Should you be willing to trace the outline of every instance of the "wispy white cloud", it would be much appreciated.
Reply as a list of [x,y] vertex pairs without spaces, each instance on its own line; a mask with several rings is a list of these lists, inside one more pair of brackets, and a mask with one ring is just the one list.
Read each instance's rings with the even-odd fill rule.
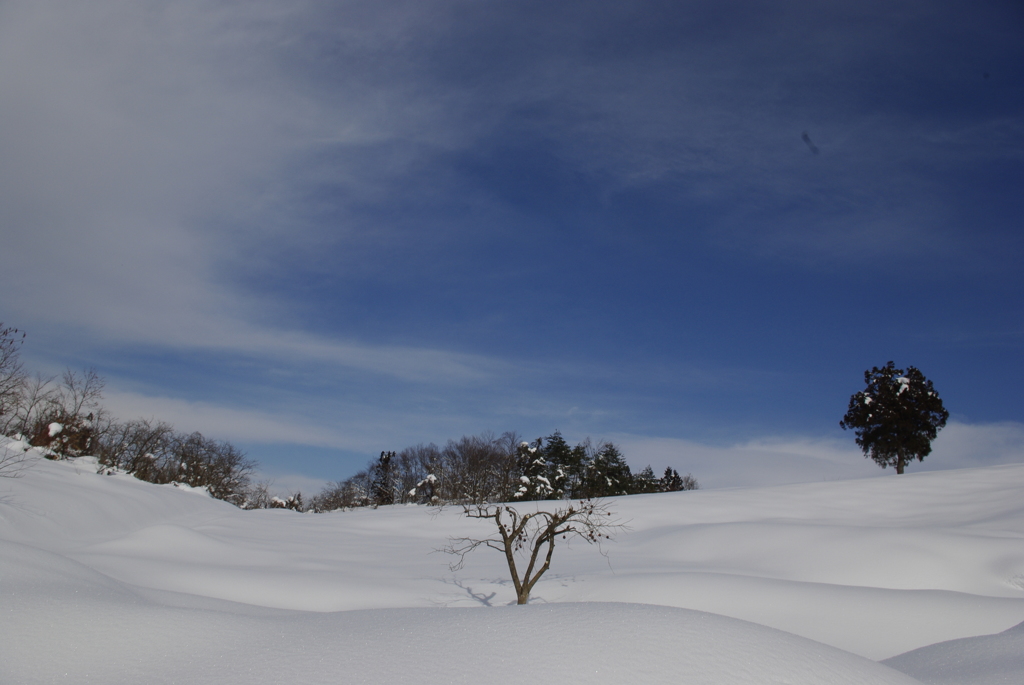
[[512,364],[484,356],[423,348],[383,345],[375,346],[327,339],[292,331],[254,330],[250,332],[236,331],[223,342],[223,348],[253,354],[261,354],[300,363],[322,362],[419,383],[427,382],[446,384],[478,383],[495,380],[514,371]]
[[[7,94],[0,107],[6,126],[0,136],[0,223],[11,230],[5,235],[5,308],[24,328],[70,327],[83,342],[218,351],[265,357],[279,364],[320,362],[416,382],[459,382],[489,378],[500,364],[483,356],[406,345],[370,344],[345,335],[334,338],[296,330],[286,323],[290,296],[251,292],[238,277],[248,259],[258,266],[273,259],[274,241],[284,233],[292,244],[321,250],[321,242],[300,232],[324,230],[281,217],[304,177],[291,163],[330,140],[333,146],[363,145],[401,136],[445,115],[409,106],[401,84],[344,82],[340,94],[318,82],[314,96],[284,64],[304,52],[294,43],[318,27],[308,5],[281,11],[278,2],[241,6],[207,2],[156,4],[110,2],[84,6],[6,3],[0,33],[0,88]],[[366,187],[366,180],[382,170],[336,167],[330,182],[354,190],[359,201],[385,201],[387,189]],[[419,111],[416,121],[402,121],[399,113]],[[375,31],[389,27],[370,12]],[[401,175],[408,158],[387,173]]]
[[620,445],[634,469],[650,464],[659,472],[669,465],[684,474],[691,473],[704,488],[741,487],[879,476],[877,466],[866,463],[860,452],[831,441],[805,438],[758,440],[735,445],[715,446],[682,439],[624,435],[613,438]]
[[73,3],[44,3],[5,2],[0,30],[0,87],[7,95],[0,104],[5,125],[0,133],[0,222],[4,224],[8,274],[14,286],[4,305],[22,321],[58,322],[128,341],[173,340],[175,330],[200,339],[209,322],[244,313],[252,307],[218,268],[230,247],[224,227],[236,214],[259,202],[259,191],[296,143],[282,124],[301,119],[301,101],[260,73],[264,67],[251,44],[236,52],[226,48],[231,30],[206,13],[217,5],[100,2],[87,7]]
[[237,441],[308,445],[322,447],[341,447],[345,445],[344,428],[314,423],[306,418],[256,409],[222,405],[212,402],[190,401],[169,397],[152,396],[125,391],[107,390],[104,394],[104,407],[113,415],[123,420],[138,418],[153,418],[169,423],[184,432],[198,431],[218,439]]
[[935,470],[953,468],[964,468],[1015,463],[1024,463],[1024,424],[1012,421],[993,423],[971,423],[953,420],[942,429],[933,443],[933,452],[923,462],[914,464],[911,468],[918,470]]
[[328,450],[337,462],[331,470],[334,478],[352,473],[363,466],[366,459],[384,449],[398,449],[423,442],[443,443],[448,439],[482,431],[480,417],[468,411],[463,403],[440,404],[429,399],[423,403],[403,401],[390,404],[376,396],[365,397],[358,393],[333,396],[321,394],[298,398],[294,393],[270,398],[260,396],[253,402],[191,400],[156,392],[146,393],[107,386],[102,404],[116,419],[153,418],[169,423],[182,432],[198,431],[212,438],[261,447],[259,452],[268,455],[264,467],[268,472],[289,469],[288,454],[306,447]]

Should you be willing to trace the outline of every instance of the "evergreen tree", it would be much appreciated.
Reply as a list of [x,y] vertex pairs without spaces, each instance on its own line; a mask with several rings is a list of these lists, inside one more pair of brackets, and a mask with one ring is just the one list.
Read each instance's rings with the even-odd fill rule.
[[695,490],[700,488],[698,481],[689,473],[685,476],[680,476],[679,472],[672,468],[668,467],[659,482],[663,492],[673,492],[680,491]]
[[553,434],[547,437],[543,449],[543,453],[548,466],[548,477],[553,489],[551,499],[573,498],[578,489],[582,474],[581,465],[584,451],[578,448],[571,448],[562,436],[560,432],[556,430]]
[[945,426],[948,414],[931,381],[925,378],[919,370],[912,366],[905,371],[894,367],[891,360],[884,368],[874,367],[865,373],[866,389],[851,396],[846,414],[840,422],[841,428],[855,430],[857,445],[883,468],[895,466],[897,474],[902,474],[907,462],[916,458],[920,461],[931,452],[931,443],[937,435],[938,430]]
[[620,451],[613,443],[605,443],[594,457],[584,477],[583,492],[582,496],[590,498],[624,495],[629,494],[629,490],[632,484],[632,475],[629,467]]
[[570,464],[569,479],[566,486],[566,498],[579,499],[583,498],[585,475],[592,462],[592,452],[588,437],[584,442],[575,446],[572,450]]
[[683,491],[683,480],[678,472],[673,467],[667,467],[662,478],[660,483],[662,491],[667,492]]
[[380,457],[372,467],[370,492],[370,496],[374,505],[390,505],[395,503],[395,469],[392,461],[397,454],[393,451],[382,451]]
[[523,442],[519,444],[517,461],[519,476],[516,490],[512,495],[513,499],[524,501],[542,500],[551,498],[555,490],[548,476],[549,470],[547,461],[543,448],[543,439],[539,438],[532,443]]
[[652,493],[661,491],[661,485],[660,481],[655,475],[652,468],[649,465],[640,472],[634,476],[630,494],[637,494]]

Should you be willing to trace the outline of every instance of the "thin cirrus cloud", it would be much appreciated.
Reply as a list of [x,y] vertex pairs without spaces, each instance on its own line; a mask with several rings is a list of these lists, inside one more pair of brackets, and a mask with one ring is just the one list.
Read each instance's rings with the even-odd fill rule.
[[334,341],[260,325],[254,311],[269,304],[239,290],[224,271],[240,241],[258,240],[282,228],[256,221],[241,233],[233,224],[259,210],[268,184],[273,194],[279,167],[330,130],[334,144],[372,141],[380,137],[369,111],[360,121],[310,123],[325,112],[310,112],[294,87],[261,73],[266,61],[257,59],[261,32],[245,35],[246,21],[267,12],[270,5],[257,6],[219,23],[203,18],[211,6],[184,4],[184,16],[150,6],[106,5],[107,12],[65,8],[70,14],[16,4],[6,9],[4,80],[6,120],[19,122],[3,140],[8,175],[14,182],[5,185],[4,224],[34,227],[9,236],[11,251],[21,257],[8,264],[16,296],[7,304],[22,320],[56,320],[86,329],[96,337],[152,345],[194,347],[311,361],[319,360],[413,380],[479,376],[485,360],[427,349],[379,347]]
[[[810,64],[783,39],[797,32],[816,33],[814,18],[828,26],[827,12],[796,16],[780,38],[756,37],[746,52],[728,53],[707,40],[658,42],[650,50],[622,50],[607,19],[588,18],[578,31],[568,31],[570,12],[553,12],[553,25],[535,39],[536,55],[491,49],[475,62],[444,44],[482,32],[499,45],[537,25],[527,13],[508,10],[509,26],[473,12],[460,19],[460,3],[438,3],[436,17],[405,4],[379,14],[360,2],[336,6],[337,16],[301,4],[287,13],[268,2],[243,10],[212,3],[185,3],[175,13],[113,4],[107,13],[49,14],[15,6],[6,43],[18,66],[9,77],[21,97],[7,100],[25,125],[8,158],[26,162],[23,187],[10,186],[9,224],[36,210],[47,231],[22,234],[25,254],[46,254],[90,291],[84,301],[127,301],[136,309],[172,296],[190,311],[208,294],[213,311],[244,310],[244,293],[232,292],[233,270],[245,269],[236,246],[245,240],[244,259],[274,269],[266,255],[284,242],[307,261],[327,243],[331,262],[355,269],[346,253],[367,260],[357,233],[371,231],[375,242],[402,228],[393,221],[358,221],[359,207],[335,207],[350,222],[297,225],[267,201],[302,202],[322,183],[357,206],[409,190],[409,174],[444,166],[446,158],[519,135],[550,143],[556,159],[616,188],[678,176],[694,202],[745,195],[744,208],[722,216],[713,242],[764,254],[850,256],[859,245],[919,243],[942,210],[905,193],[909,184],[863,172],[875,164],[925,163],[950,149],[928,149],[921,141],[956,134],[898,111],[899,101],[867,112],[853,102],[827,103],[811,78],[853,71],[858,38],[878,49],[879,37],[848,32],[821,64]],[[744,229],[762,212],[778,212],[778,197],[819,197],[771,231]],[[822,119],[821,144],[835,161],[805,160],[794,119]],[[454,179],[455,187],[500,212],[506,199]],[[326,178],[308,169],[287,180],[304,154],[329,159]],[[700,36],[703,16],[668,19],[688,36]],[[454,220],[446,230],[431,226],[433,249],[464,229]],[[400,153],[368,156],[353,153],[368,146],[378,152],[391,141],[401,141]],[[982,130],[959,150],[990,149]],[[625,18],[647,31],[652,23],[626,11]],[[758,54],[777,51],[770,66],[758,67]],[[946,242],[941,230],[927,243],[933,251]],[[792,73],[783,99],[775,92],[786,73]],[[839,210],[819,216],[823,201]],[[903,206],[898,218],[880,216]],[[43,293],[51,306],[60,293]]]

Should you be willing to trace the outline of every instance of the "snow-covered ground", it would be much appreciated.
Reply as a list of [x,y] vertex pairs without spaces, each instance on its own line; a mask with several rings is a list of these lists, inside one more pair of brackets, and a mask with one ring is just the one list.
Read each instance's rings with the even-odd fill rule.
[[530,607],[517,607],[501,554],[486,549],[474,553],[460,572],[449,571],[450,556],[434,552],[452,535],[489,535],[488,522],[464,519],[458,509],[401,506],[317,515],[278,510],[242,511],[192,490],[147,484],[125,475],[98,475],[93,460],[38,461],[18,479],[0,479],[0,683],[198,683],[381,683],[407,679],[434,683],[604,682],[741,683],[957,683],[968,685],[1024,682],[1024,626],[1024,569],[1024,464],[825,483],[635,496],[613,500],[610,507],[630,526],[601,551],[581,543],[556,549],[552,569],[535,589]]

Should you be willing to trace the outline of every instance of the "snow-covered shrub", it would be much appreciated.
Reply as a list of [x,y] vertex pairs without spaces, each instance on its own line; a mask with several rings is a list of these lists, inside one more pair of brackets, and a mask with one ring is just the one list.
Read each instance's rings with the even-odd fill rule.
[[45,448],[48,457],[56,459],[75,457],[91,454],[93,450],[95,433],[93,421],[95,416],[91,413],[84,417],[65,414],[59,411],[48,416],[41,417],[36,423],[31,432],[30,445]]
[[100,404],[104,382],[93,368],[80,374],[69,369],[63,375],[59,385],[52,379],[39,376],[23,382],[18,396],[11,406],[4,423],[8,433],[20,433],[28,437],[32,446],[44,448],[51,458],[67,458],[91,454],[96,447],[97,427],[105,418],[105,413]]
[[429,474],[422,480],[415,484],[417,485],[408,491],[407,496],[410,501],[426,504],[437,504],[440,498],[436,495],[438,480],[434,474]]
[[287,509],[300,512],[305,510],[303,500],[301,493],[297,492],[292,494],[285,498],[274,496],[270,498],[270,504],[269,508],[280,509]]

